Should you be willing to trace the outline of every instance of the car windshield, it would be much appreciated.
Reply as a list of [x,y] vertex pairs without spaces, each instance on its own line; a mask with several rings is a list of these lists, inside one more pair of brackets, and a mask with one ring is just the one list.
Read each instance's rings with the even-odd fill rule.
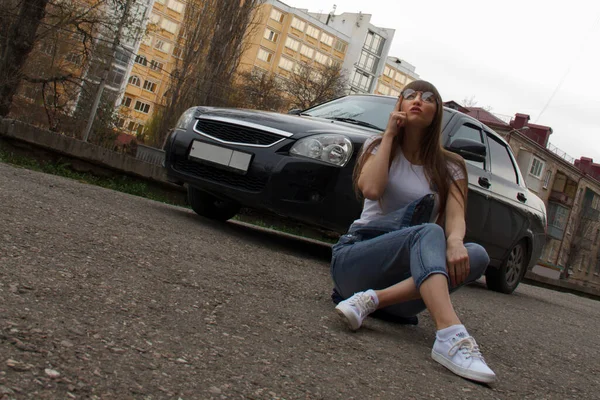
[[365,126],[370,125],[373,129],[385,130],[390,113],[395,105],[397,99],[392,97],[366,96],[357,95],[344,97],[315,107],[304,111],[302,115],[331,119],[336,119],[351,123],[361,123]]

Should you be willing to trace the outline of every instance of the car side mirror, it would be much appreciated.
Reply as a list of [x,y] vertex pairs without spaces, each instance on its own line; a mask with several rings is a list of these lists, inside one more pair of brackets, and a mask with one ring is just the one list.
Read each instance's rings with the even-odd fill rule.
[[446,149],[461,156],[466,160],[478,162],[484,162],[486,158],[487,151],[487,147],[482,143],[474,140],[462,138],[456,138],[450,145],[446,147]]
[[292,109],[288,111],[288,114],[293,115],[299,115],[301,114],[303,110],[295,108],[296,109]]

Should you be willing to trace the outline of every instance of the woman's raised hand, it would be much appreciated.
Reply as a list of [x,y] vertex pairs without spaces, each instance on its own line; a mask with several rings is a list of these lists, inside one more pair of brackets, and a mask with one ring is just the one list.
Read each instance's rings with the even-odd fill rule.
[[390,114],[389,120],[385,131],[383,135],[388,135],[393,138],[393,137],[397,136],[401,128],[406,125],[407,117],[406,113],[400,111],[400,100],[398,100],[394,109]]

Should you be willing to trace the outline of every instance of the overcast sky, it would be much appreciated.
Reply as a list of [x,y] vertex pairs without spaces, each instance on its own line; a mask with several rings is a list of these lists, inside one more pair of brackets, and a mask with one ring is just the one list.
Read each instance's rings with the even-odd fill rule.
[[[600,1],[571,0],[550,5],[550,1],[530,0],[477,1],[473,0],[430,0],[426,1],[352,0],[335,1],[321,0],[283,0],[286,4],[316,12],[328,12],[337,4],[336,14],[343,12],[360,12],[373,15],[371,22],[378,26],[396,29],[389,55],[399,57],[414,65],[418,74],[438,87],[444,100],[459,101],[474,96],[478,106],[490,106],[494,113],[512,116],[518,112],[531,115],[530,122],[551,126],[554,132],[549,141],[573,157],[588,156],[600,164]],[[543,110],[565,74],[566,78],[547,108]]]

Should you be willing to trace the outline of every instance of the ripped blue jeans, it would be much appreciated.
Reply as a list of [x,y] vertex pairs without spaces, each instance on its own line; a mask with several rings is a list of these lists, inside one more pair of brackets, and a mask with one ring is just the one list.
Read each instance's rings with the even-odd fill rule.
[[[404,209],[385,216],[368,224],[369,229],[353,226],[333,247],[332,252],[331,273],[336,289],[343,298],[348,298],[357,292],[369,289],[377,290],[386,288],[412,277],[418,290],[424,281],[433,274],[443,274],[448,278],[446,263],[446,240],[444,231],[438,224],[428,223],[412,226],[398,225],[397,229],[371,238],[369,232],[380,227],[389,229],[391,219],[406,221]],[[450,293],[467,284],[473,282],[483,275],[489,263],[489,256],[483,247],[474,243],[465,243],[469,258],[470,272],[465,282],[453,287],[449,281]],[[401,303],[384,308],[380,312],[405,318],[417,315],[426,308],[423,300],[419,299]]]

